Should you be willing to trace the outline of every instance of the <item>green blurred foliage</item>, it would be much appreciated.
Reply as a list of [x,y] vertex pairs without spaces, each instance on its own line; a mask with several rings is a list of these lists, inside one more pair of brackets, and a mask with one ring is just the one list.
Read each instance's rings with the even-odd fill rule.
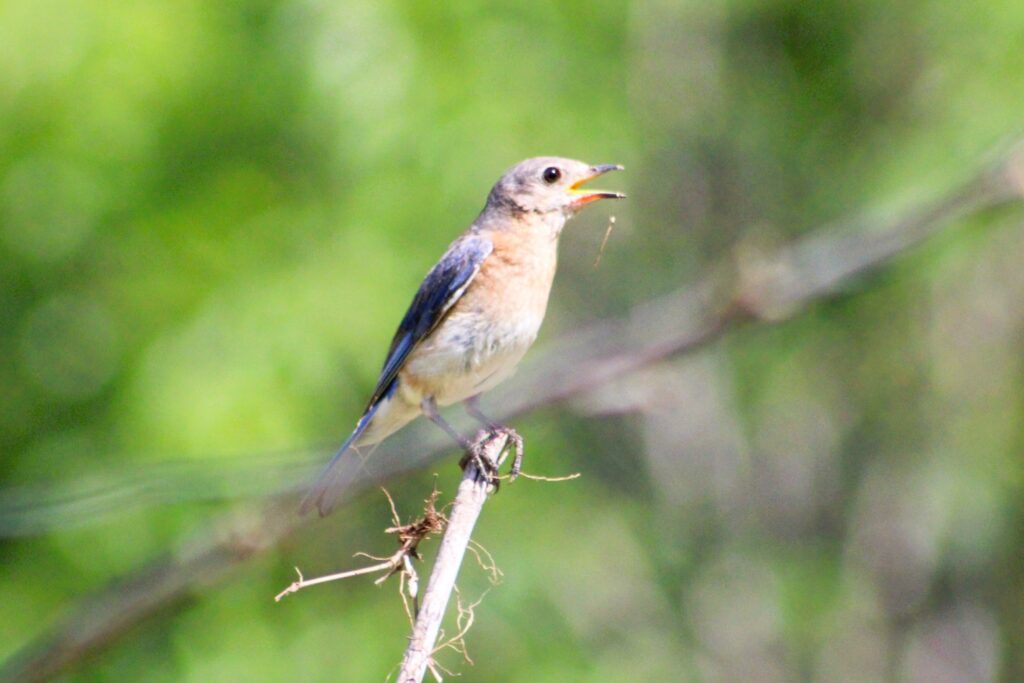
[[[378,370],[388,339],[424,272],[475,213],[501,170],[527,155],[554,154],[628,166],[615,182],[628,191],[599,269],[593,268],[609,210],[591,209],[568,229],[544,339],[690,283],[743,239],[776,243],[848,216],[883,216],[955,184],[997,143],[1020,131],[1024,99],[1024,6],[1018,2],[737,0],[726,2],[260,2],[3,0],[0,4],[0,472],[6,487],[176,461],[203,468],[218,460],[341,439],[353,423]],[[1020,680],[1024,675],[1024,470],[1021,460],[1022,234],[1019,211],[1005,209],[965,221],[926,247],[782,327],[739,331],[708,353],[662,366],[608,392],[648,390],[660,403],[629,415],[589,417],[562,408],[522,421],[532,471],[585,473],[572,484],[517,484],[493,502],[477,534],[506,575],[485,597],[467,642],[475,667],[444,659],[471,680]],[[353,581],[272,603],[298,563],[309,576],[351,566],[351,551],[389,552],[387,503],[373,493],[218,585],[157,616],[72,672],[69,680],[381,680],[399,660],[408,627],[394,590]],[[7,656],[55,621],[74,599],[179,544],[231,502],[130,509],[88,525],[0,544],[0,656]],[[441,489],[453,489],[455,458],[391,487],[403,514],[413,514],[437,470]],[[485,573],[467,565],[459,584],[470,601],[488,588]]]

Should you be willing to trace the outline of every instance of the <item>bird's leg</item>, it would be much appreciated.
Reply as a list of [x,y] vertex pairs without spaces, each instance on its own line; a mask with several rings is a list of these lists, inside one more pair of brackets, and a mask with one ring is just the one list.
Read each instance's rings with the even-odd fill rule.
[[443,419],[439,413],[435,400],[431,395],[422,400],[421,405],[421,410],[427,418],[444,431],[465,450],[469,451],[473,449],[473,442],[462,435]]
[[467,414],[481,423],[491,432],[492,436],[505,435],[514,447],[514,451],[509,480],[513,481],[520,474],[522,465],[524,447],[522,438],[515,429],[497,423],[484,414],[480,408],[480,394],[476,394],[465,400],[463,404]]
[[478,471],[484,475],[497,491],[498,484],[497,469],[496,465],[486,458],[482,457],[482,441],[472,441],[463,436],[458,432],[446,421],[440,416],[435,400],[431,395],[421,401],[421,410],[428,418],[453,438],[465,450],[465,455],[460,461],[460,465],[464,470],[471,461],[476,465]]
[[502,426],[492,420],[480,410],[480,393],[470,397],[462,403],[467,414],[479,422],[492,432],[496,432],[501,430]]

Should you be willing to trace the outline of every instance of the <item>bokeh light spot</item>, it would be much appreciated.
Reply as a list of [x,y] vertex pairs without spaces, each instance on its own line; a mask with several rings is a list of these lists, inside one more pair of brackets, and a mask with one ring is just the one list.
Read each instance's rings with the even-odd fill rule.
[[56,263],[72,254],[94,228],[99,213],[105,202],[95,175],[66,161],[44,157],[35,157],[22,162],[13,168],[0,186],[0,237],[13,251],[32,261],[44,263]]
[[95,394],[111,379],[119,366],[120,354],[119,335],[107,310],[99,303],[90,299],[67,295],[48,300],[29,314],[22,329],[19,342],[23,370],[34,383],[56,397],[81,399]]

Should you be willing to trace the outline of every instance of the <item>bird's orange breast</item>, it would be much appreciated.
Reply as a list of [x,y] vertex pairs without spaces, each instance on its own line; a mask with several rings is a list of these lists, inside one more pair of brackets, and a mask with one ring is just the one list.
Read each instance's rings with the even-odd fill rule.
[[503,317],[520,316],[537,320],[537,327],[543,318],[557,265],[557,239],[539,230],[524,229],[492,234],[493,251],[485,261],[466,294],[472,299],[466,303]]
[[401,375],[404,390],[413,395],[432,395],[443,406],[487,390],[509,376],[535,339],[543,320],[556,267],[558,241],[548,236],[497,232],[490,235],[494,247],[467,289],[435,331],[414,351]]

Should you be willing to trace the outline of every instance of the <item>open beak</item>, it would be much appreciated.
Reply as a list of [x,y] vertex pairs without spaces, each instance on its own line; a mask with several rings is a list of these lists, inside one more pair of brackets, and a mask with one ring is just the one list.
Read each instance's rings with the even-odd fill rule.
[[610,191],[582,189],[581,186],[592,179],[611,171],[624,170],[623,165],[611,164],[593,166],[588,174],[569,187],[568,192],[573,198],[572,204],[573,208],[579,208],[587,204],[600,199],[619,199],[627,197],[624,193]]

